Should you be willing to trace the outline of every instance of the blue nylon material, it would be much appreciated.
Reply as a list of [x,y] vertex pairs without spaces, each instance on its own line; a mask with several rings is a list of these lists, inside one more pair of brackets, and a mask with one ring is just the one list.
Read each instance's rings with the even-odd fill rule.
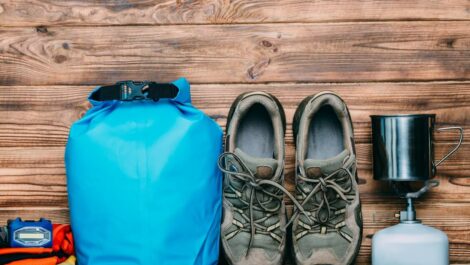
[[90,101],[93,106],[83,118],[74,123],[70,131],[65,156],[71,223],[74,234],[78,265],[196,265],[217,264],[219,250],[222,178],[217,166],[217,160],[222,148],[222,130],[216,123],[202,112],[191,105],[190,100],[189,84],[184,78],[173,82],[179,89],[179,94],[173,100],[123,102],[114,100],[104,102]]

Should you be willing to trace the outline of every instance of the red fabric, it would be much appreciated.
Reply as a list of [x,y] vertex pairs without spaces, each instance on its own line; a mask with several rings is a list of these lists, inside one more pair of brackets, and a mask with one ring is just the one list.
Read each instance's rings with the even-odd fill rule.
[[66,254],[70,256],[70,255],[74,255],[74,252],[73,237],[70,225],[66,224],[54,224],[53,227],[53,248],[54,252],[57,252],[61,250]]
[[61,251],[67,255],[67,257],[61,258],[59,258],[58,263],[62,262],[66,260],[68,256],[74,255],[74,250],[73,237],[70,225],[66,224],[54,224],[53,227],[53,252],[57,252]]

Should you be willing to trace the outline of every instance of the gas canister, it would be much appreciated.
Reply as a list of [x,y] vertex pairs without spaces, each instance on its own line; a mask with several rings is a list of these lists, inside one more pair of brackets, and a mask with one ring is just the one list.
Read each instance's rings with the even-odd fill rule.
[[449,264],[448,241],[447,235],[443,232],[437,229],[424,225],[419,222],[404,222],[382,230],[378,232],[373,236],[372,245],[372,265],[444,265]]

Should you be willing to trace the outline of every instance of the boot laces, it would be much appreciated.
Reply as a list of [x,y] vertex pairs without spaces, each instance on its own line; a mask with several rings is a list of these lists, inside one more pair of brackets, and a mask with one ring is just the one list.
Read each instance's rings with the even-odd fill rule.
[[[301,204],[304,208],[310,202],[314,207],[310,210],[308,210],[310,218],[307,224],[299,219],[299,224],[304,230],[296,234],[296,239],[300,239],[307,234],[312,233],[325,233],[333,231],[336,232],[351,243],[352,239],[350,235],[340,230],[345,224],[345,208],[338,208],[333,205],[340,200],[345,201],[348,206],[354,198],[353,187],[354,176],[347,168],[342,167],[327,175],[323,174],[319,177],[315,178],[310,178],[306,176],[304,168],[299,166],[298,178],[305,183],[312,187],[311,191],[307,191],[297,185],[300,195],[298,199],[302,200]],[[328,192],[331,191],[335,194],[334,198],[328,198]],[[314,200],[314,196],[320,193],[319,199],[319,203]],[[299,212],[295,208],[293,218],[297,217]]]
[[[255,174],[247,167],[244,161],[233,152],[226,152],[220,155],[218,162],[218,166],[228,179],[227,191],[224,190],[224,196],[229,198],[236,199],[244,205],[240,207],[232,204],[233,209],[242,215],[243,220],[234,220],[234,224],[238,227],[238,229],[226,235],[227,241],[240,232],[249,232],[250,236],[248,248],[246,254],[247,256],[253,244],[254,238],[256,233],[268,235],[280,243],[283,239],[273,232],[279,227],[283,233],[293,220],[291,218],[282,228],[279,221],[268,227],[262,223],[278,213],[282,205],[283,195],[288,196],[296,206],[297,210],[305,215],[308,220],[311,220],[308,214],[304,210],[301,204],[279,183],[272,180],[256,178]],[[227,158],[233,158],[241,168],[233,167],[227,164]],[[255,220],[254,215],[255,210],[261,213],[262,218]],[[232,184],[238,182],[242,182],[241,187],[237,187]],[[246,188],[248,191],[248,199],[243,196]],[[267,206],[274,201],[278,203],[273,207]],[[249,226],[248,228],[241,222],[248,222]],[[244,212],[248,211],[248,217]]]

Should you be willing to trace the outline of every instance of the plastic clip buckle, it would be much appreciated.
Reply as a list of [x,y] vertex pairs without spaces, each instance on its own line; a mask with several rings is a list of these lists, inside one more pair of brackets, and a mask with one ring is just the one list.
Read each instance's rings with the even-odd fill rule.
[[143,99],[147,99],[148,90],[149,86],[149,82],[147,81],[135,81],[129,80],[127,81],[121,81],[117,83],[120,86],[121,90],[121,100],[126,101],[139,100]]

